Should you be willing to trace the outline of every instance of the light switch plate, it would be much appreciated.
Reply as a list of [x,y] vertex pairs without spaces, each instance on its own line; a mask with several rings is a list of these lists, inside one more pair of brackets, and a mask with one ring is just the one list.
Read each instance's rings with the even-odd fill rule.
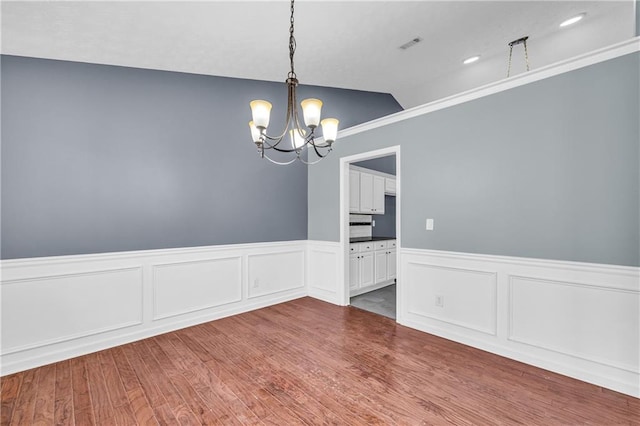
[[434,219],[430,218],[427,218],[426,221],[426,230],[434,230]]

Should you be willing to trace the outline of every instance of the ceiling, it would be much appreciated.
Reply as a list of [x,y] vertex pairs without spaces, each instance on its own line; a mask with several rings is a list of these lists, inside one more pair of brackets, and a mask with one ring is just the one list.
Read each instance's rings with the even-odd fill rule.
[[[527,35],[530,62],[533,69],[633,37],[635,32],[634,0],[615,1],[328,1],[297,0],[295,12],[296,70],[300,83],[391,93],[405,109],[505,78],[507,69],[508,42]],[[288,49],[289,3],[285,1],[137,1],[77,1],[2,1],[2,53],[6,54],[274,81],[284,81],[289,67]],[[520,44],[514,48],[512,76],[525,71],[523,48]],[[584,11],[587,15],[580,23],[561,29],[559,23]],[[424,39],[405,51],[398,47],[417,37]],[[480,60],[470,65],[462,65],[462,59],[481,54]]]

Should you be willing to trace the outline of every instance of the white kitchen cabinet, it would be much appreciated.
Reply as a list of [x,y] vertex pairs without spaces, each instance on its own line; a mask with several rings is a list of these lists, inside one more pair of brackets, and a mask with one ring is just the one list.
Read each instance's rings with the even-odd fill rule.
[[385,194],[392,195],[396,195],[396,179],[394,178],[385,178]]
[[360,172],[351,170],[349,172],[349,211],[352,213],[360,213]]
[[387,258],[388,256],[386,248],[385,250],[379,250],[375,251],[375,284],[380,283],[386,281],[388,276],[388,260]]
[[[384,214],[384,202],[385,178],[367,173],[360,172],[359,175],[360,180],[359,191],[359,212],[365,214]],[[351,198],[350,200],[350,209],[351,207]]]
[[374,249],[373,243],[369,242],[350,244],[349,269],[349,279],[350,289],[352,292],[364,287],[372,286],[375,282],[375,272],[374,268],[375,262],[373,249]]
[[359,273],[360,273],[359,288],[362,288],[374,285],[375,281],[374,272],[374,252],[369,252],[360,254]]
[[385,286],[391,284],[396,277],[397,272],[396,249],[396,240],[382,240],[382,241],[358,243],[350,244],[349,269],[349,276],[350,294],[353,296],[371,291]]
[[387,259],[387,279],[392,280],[390,279],[395,279],[397,276],[397,258],[396,256],[397,254],[395,249],[390,249],[388,250]]
[[360,207],[360,213],[364,213],[369,214],[373,213],[373,175],[366,173],[360,173],[360,197],[359,201]]
[[372,214],[385,214],[385,194],[390,194],[395,195],[395,180],[392,176],[373,171],[372,173],[365,172],[363,168],[349,169],[349,209],[350,213]]
[[396,240],[383,240],[375,243],[375,284],[379,284],[396,278],[397,271],[396,248],[395,250]]
[[360,260],[360,256],[358,252],[353,254],[350,254],[349,259],[349,284],[350,290],[355,290],[359,288],[360,282],[360,268],[359,264]]
[[372,214],[384,214],[385,210],[385,177],[377,176],[373,175],[373,185],[372,189],[373,195],[373,209]]

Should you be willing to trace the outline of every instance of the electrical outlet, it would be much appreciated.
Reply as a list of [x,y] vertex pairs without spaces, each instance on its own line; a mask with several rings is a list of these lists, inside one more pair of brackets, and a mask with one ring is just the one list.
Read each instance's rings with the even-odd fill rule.
[[259,279],[255,279],[253,284],[253,288],[259,288]]
[[426,230],[431,231],[429,230],[434,230],[434,219],[430,218],[427,218],[426,221]]
[[435,306],[440,307],[444,307],[444,296],[440,295],[436,295],[435,298]]

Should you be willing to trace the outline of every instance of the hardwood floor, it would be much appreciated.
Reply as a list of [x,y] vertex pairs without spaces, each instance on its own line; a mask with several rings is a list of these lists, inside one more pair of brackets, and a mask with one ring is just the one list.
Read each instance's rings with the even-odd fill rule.
[[285,425],[308,424],[456,424],[597,425],[640,424],[640,400],[397,325],[393,320],[353,308],[337,307],[309,297],[166,334],[130,344],[4,377],[1,384],[1,425],[58,424],[80,425],[217,424],[264,424]]

